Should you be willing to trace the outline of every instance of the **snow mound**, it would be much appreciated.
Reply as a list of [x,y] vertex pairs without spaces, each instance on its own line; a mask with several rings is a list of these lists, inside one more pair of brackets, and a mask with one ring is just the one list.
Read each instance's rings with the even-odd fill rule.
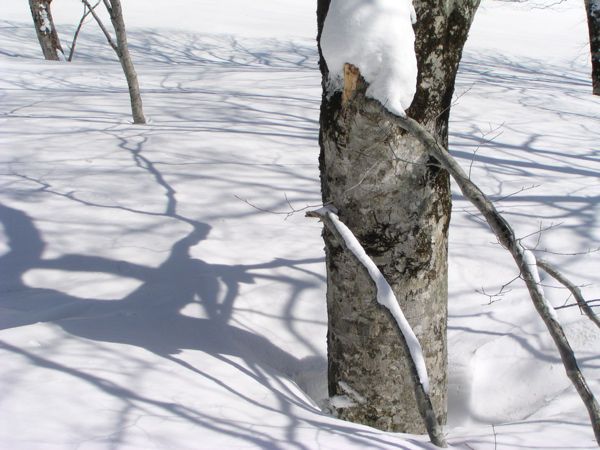
[[415,36],[412,25],[417,18],[411,0],[332,0],[324,25],[321,40],[322,53],[329,69],[333,90],[339,90],[343,83],[343,65],[349,63],[359,68],[362,75],[369,84],[367,96],[380,101],[389,111],[402,116],[412,101],[416,90],[417,65],[414,47]]

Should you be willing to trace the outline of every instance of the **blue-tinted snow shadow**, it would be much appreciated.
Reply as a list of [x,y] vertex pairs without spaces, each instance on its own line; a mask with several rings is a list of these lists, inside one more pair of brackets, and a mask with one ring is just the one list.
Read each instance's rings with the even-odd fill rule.
[[[282,320],[301,346],[311,348],[310,342],[299,332],[293,309],[303,291],[324,283],[321,274],[310,269],[310,265],[322,262],[322,258],[295,260],[275,258],[271,261],[237,265],[213,264],[190,255],[190,249],[206,239],[212,228],[206,223],[180,215],[176,190],[154,162],[144,154],[148,129],[126,139],[115,131],[107,130],[138,169],[145,172],[162,191],[164,207],[163,212],[152,212],[116,204],[97,204],[78,197],[76,192],[61,192],[47,181],[16,173],[12,175],[38,187],[15,196],[15,201],[26,201],[29,195],[58,197],[86,208],[115,210],[140,216],[158,216],[185,224],[190,232],[172,244],[168,257],[156,268],[123,261],[83,254],[68,254],[54,259],[44,259],[43,254],[47,244],[30,216],[18,208],[0,204],[0,217],[9,251],[0,257],[0,305],[7,314],[0,318],[0,330],[50,321],[72,336],[99,343],[108,342],[136,346],[189,370],[200,379],[226,390],[251,407],[286,416],[288,420],[285,440],[221,417],[212,416],[209,412],[151,398],[130,386],[117,384],[89,371],[84,371],[52,360],[51,353],[38,354],[2,341],[0,345],[3,349],[26,358],[30,364],[76,378],[115,398],[121,406],[110,445],[119,445],[126,437],[117,431],[136,410],[149,406],[161,409],[165,414],[214,431],[224,433],[262,448],[312,448],[311,444],[299,441],[299,428],[309,426],[338,435],[354,445],[369,445],[379,449],[399,447],[377,431],[360,430],[329,419],[321,420],[322,413],[281,379],[288,379],[326,364],[318,349],[313,349],[313,357],[300,359],[253,330],[231,324],[241,286],[262,280],[287,286],[288,294]],[[75,297],[56,290],[30,287],[23,282],[23,274],[35,269],[111,274],[138,280],[141,286],[122,298],[110,300],[95,299],[92,294],[83,298]],[[185,360],[179,353],[188,349],[201,351],[271,391],[279,406],[273,407],[259,401],[236,386],[235,379],[218,379],[207,370]],[[204,317],[189,317],[181,311],[190,304],[197,304],[204,313]],[[269,269],[287,269],[301,275],[277,275],[282,272]],[[421,448],[421,442],[408,440],[414,448]],[[151,369],[141,366],[140,371]]]
[[[472,116],[460,111],[460,123],[451,124],[450,151],[467,171],[473,168],[473,181],[486,183],[484,190],[510,222],[530,223],[532,229],[557,223],[559,229],[566,229],[578,238],[568,253],[584,252],[598,247],[597,235],[600,199],[600,191],[592,187],[600,175],[600,148],[592,141],[600,142],[600,129],[592,127],[600,120],[600,103],[591,93],[591,80],[580,68],[554,65],[546,61],[522,58],[516,59],[497,54],[477,54],[466,51],[461,63],[457,86],[459,110],[462,92],[468,98],[470,88],[476,91],[476,98],[483,100],[480,106],[471,104]],[[513,322],[504,322],[499,319],[502,315],[493,313],[495,307],[506,308],[502,303],[485,306],[489,299],[481,294],[481,301],[466,313],[464,306],[458,307],[462,314],[450,313],[448,332],[462,341],[508,338],[521,347],[533,359],[548,364],[561,364],[559,356],[553,348],[542,345],[540,337]],[[500,107],[514,99],[516,110],[522,106],[531,115],[539,114],[558,125],[551,136],[543,135],[549,129],[533,130],[527,119],[516,115],[513,122],[494,126],[486,123],[487,98],[497,100]],[[460,367],[448,376],[450,384],[460,389],[450,392],[450,413],[483,423],[490,423],[494,417],[474,416],[470,407],[470,374],[463,374]],[[458,190],[453,197],[455,204],[454,215],[462,214],[460,226],[455,219],[450,227],[490,228]],[[545,179],[555,184],[559,180],[578,181],[591,189],[574,188],[563,194],[545,192],[543,185],[534,189],[527,188]],[[540,250],[553,250],[551,241],[546,244],[546,235],[553,236],[550,229],[541,236],[534,234],[528,239]],[[471,251],[470,233],[463,231],[464,239],[459,243],[462,250],[453,251],[467,261]],[[600,367],[600,357],[593,355],[578,359],[585,368],[595,369]],[[451,302],[474,295],[472,291],[460,292],[450,286]],[[581,255],[552,256],[566,266]],[[511,279],[494,280],[497,286],[485,289],[494,292]],[[570,135],[561,134],[561,124],[567,124]],[[560,149],[551,147],[554,138],[560,143]],[[564,151],[567,140],[572,151]],[[515,186],[515,180],[522,180],[522,185]],[[575,424],[588,427],[586,422]],[[576,283],[581,280],[574,273]]]

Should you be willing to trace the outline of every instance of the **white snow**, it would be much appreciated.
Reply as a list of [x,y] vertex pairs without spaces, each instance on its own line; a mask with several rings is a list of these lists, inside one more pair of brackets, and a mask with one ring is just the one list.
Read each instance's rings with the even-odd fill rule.
[[540,297],[546,306],[547,311],[554,319],[558,321],[558,316],[554,307],[548,300],[545,294],[540,276],[536,258],[532,251],[524,247],[523,248],[523,256],[525,264],[529,267],[536,283],[536,289]]
[[40,4],[39,7],[39,13],[38,13],[41,19],[42,23],[40,27],[40,31],[44,33],[51,33],[52,29],[46,8],[43,4]]
[[384,276],[370,257],[369,257],[352,232],[339,218],[333,211],[326,207],[319,209],[319,214],[325,214],[331,221],[344,240],[347,247],[367,270],[377,289],[377,299],[378,303],[387,308],[394,318],[407,344],[412,359],[415,365],[419,378],[421,384],[425,393],[429,394],[429,380],[423,352],[420,344],[412,328],[408,322],[401,309],[398,301],[391,287]]
[[332,0],[324,25],[321,41],[322,52],[329,70],[333,90],[341,90],[343,83],[343,72],[344,64],[349,63],[359,68],[362,75],[369,84],[367,96],[379,100],[389,111],[401,116],[405,115],[404,110],[410,106],[416,90],[417,65],[414,47],[415,36],[412,26],[416,16],[411,0]]
[[[296,209],[320,203],[317,136],[321,87],[316,54],[314,3],[302,0],[171,0],[131,0],[124,3],[128,34],[150,126],[131,126],[127,86],[114,54],[92,22],[83,29],[73,64],[43,61],[27,1],[0,1],[0,448],[14,450],[70,449],[349,449],[432,448],[426,437],[383,432],[329,417],[315,405],[326,404],[326,307],[321,225],[298,214],[288,217],[261,212],[236,199],[236,195],[268,210],[289,211],[284,192]],[[529,248],[554,251],[546,256],[578,284],[587,299],[600,298],[600,254],[560,256],[600,246],[598,129],[600,102],[592,96],[586,22],[582,1],[572,0],[544,9],[524,3],[482,1],[460,67],[450,125],[452,151],[486,192],[496,200]],[[521,282],[514,282],[503,297],[492,303],[475,290],[493,292],[518,274],[511,259],[474,215],[475,211],[455,189],[449,248],[449,443],[457,449],[596,449],[586,410],[566,377],[558,355]],[[593,391],[600,396],[599,332],[574,308],[557,311]],[[54,2],[51,10],[65,48],[82,12],[80,1]],[[565,289],[544,289],[549,302],[559,306],[569,297]],[[541,187],[509,195],[530,184]],[[540,226],[558,225],[537,236]],[[556,284],[541,273],[543,285]]]

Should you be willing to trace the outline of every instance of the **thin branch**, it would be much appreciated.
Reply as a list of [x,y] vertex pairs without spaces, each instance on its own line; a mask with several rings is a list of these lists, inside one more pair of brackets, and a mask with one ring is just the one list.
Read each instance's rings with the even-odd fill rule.
[[579,256],[600,252],[600,247],[589,249],[587,250],[582,252],[578,252],[566,253],[553,251],[546,249],[537,249],[536,247],[536,252],[540,252],[561,256]]
[[[600,304],[596,305],[592,304],[595,303],[600,303],[600,299],[594,299],[590,300],[587,300],[586,302],[590,308],[595,308],[600,307]],[[571,304],[566,304],[562,306],[556,307],[554,308],[558,310],[561,309],[565,309],[573,307],[577,307],[581,306],[577,303],[573,303]]]
[[[69,55],[67,61],[71,62],[73,58],[77,40],[80,32],[84,24],[86,18],[90,15],[91,11],[85,3],[84,6],[84,12],[80,20],[77,28],[74,35],[71,46]],[[100,4],[100,0],[98,0],[96,4],[92,6],[92,10],[96,8]]]
[[503,131],[499,131],[493,138],[487,139],[488,135],[500,129],[504,126],[504,122],[495,128],[491,128],[491,123],[489,132],[481,133],[481,138],[483,142],[479,144],[473,152],[469,167],[468,174],[468,178],[471,179],[472,168],[474,164],[475,158],[483,143],[488,144],[492,142],[497,138],[503,134]]
[[600,327],[600,319],[595,314],[588,303],[583,296],[580,289],[569,280],[553,265],[549,262],[541,258],[537,258],[537,263],[540,268],[564,286],[568,288],[580,309],[599,329]]
[[535,189],[541,186],[542,185],[529,185],[531,186],[526,186],[521,188],[517,191],[514,192],[510,194],[508,194],[503,197],[495,199],[496,202],[500,202],[519,194],[525,191]]
[[[119,59],[121,54],[117,46],[100,18],[96,13],[94,9],[90,4],[88,0],[81,0],[87,7],[105,36],[108,42],[111,47],[119,57]],[[105,3],[106,5],[106,0]]]
[[293,206],[288,198],[286,193],[284,193],[284,197],[289,208],[289,211],[277,211],[264,208],[260,207],[246,199],[242,198],[235,194],[234,197],[250,206],[255,209],[259,211],[271,214],[278,215],[282,215],[286,216],[286,219],[299,212],[307,211],[308,209],[319,208],[326,206],[322,204],[316,205],[308,205],[301,208],[297,208]]
[[517,240],[521,241],[532,236],[538,236],[537,241],[535,248],[539,245],[540,237],[543,232],[551,230],[560,226],[564,223],[561,222],[557,224],[552,224],[545,227],[540,226],[538,230],[539,231],[536,231],[520,237]]
[[507,288],[517,280],[522,278],[520,273],[508,282],[502,285],[500,289],[496,293],[492,294],[488,294],[483,287],[479,290],[475,291],[488,297],[489,301],[488,305],[496,302],[502,297],[512,291]]

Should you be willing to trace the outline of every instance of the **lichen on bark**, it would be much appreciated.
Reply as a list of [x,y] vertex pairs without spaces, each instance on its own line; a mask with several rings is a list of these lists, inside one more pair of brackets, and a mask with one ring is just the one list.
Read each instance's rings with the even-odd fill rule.
[[[363,79],[358,79],[353,95],[325,92],[328,76],[326,62],[321,60],[324,90],[320,123],[320,166],[323,201],[336,207],[341,220],[350,228],[391,285],[407,318],[422,344],[431,381],[431,397],[439,422],[444,423],[446,414],[447,366],[446,330],[447,312],[447,237],[450,214],[450,193],[448,176],[429,156],[418,140],[407,134],[383,113],[383,106],[365,95],[367,86]],[[330,395],[344,395],[343,385],[349,386],[367,400],[336,412],[341,418],[367,424],[384,430],[420,433],[425,431],[415,400],[406,354],[399,344],[398,332],[388,312],[377,304],[375,288],[365,271],[343,251],[332,235],[325,231],[327,277],[329,389]],[[468,30],[478,2],[466,1],[440,4],[436,1],[414,1],[419,19],[415,28],[419,76],[415,98],[407,113],[423,124],[443,143],[447,143],[448,119],[456,72]],[[321,27],[329,4],[328,0],[319,0],[318,22]]]

